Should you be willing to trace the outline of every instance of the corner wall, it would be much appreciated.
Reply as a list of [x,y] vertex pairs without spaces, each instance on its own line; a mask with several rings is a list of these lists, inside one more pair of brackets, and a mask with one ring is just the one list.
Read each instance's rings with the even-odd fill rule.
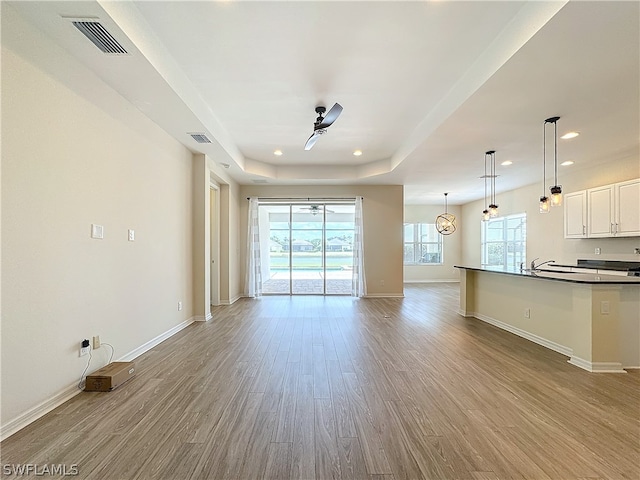
[[[193,320],[192,226],[192,154],[75,60],[21,23],[18,17],[2,5],[2,260],[1,421],[3,437],[78,392],[76,386],[90,357],[78,357],[81,340],[97,335],[115,347],[114,360],[140,353],[140,349],[169,332],[175,332]],[[105,346],[94,352],[88,373],[108,363],[109,349]],[[91,239],[91,224],[104,225],[104,239]],[[135,230],[135,242],[128,241],[128,229]],[[83,87],[77,91],[68,85],[75,82]],[[183,309],[178,312],[177,301],[183,302]],[[48,58],[46,65],[39,63],[39,58]]]

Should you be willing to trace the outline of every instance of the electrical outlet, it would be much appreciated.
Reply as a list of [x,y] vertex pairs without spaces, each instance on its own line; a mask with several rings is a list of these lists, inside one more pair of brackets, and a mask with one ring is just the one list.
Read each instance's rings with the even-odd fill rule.
[[100,338],[99,336],[94,336],[93,339],[93,349],[97,349],[100,348],[101,345]]
[[80,349],[80,353],[79,356],[81,357],[86,355],[89,354],[90,348],[89,346],[85,347],[81,347]]
[[531,313],[529,308],[526,308],[524,311],[524,318],[530,319],[529,318],[531,317]]
[[131,242],[135,241],[135,233],[133,229],[128,229],[128,241],[132,241]]
[[380,286],[384,286],[385,285],[385,281],[384,280],[380,280]]
[[596,255],[600,255],[601,253],[601,249],[600,247],[596,247],[595,249],[595,253]]
[[636,248],[638,247],[634,248],[634,252],[636,255],[640,255],[640,248]]
[[605,300],[604,300],[602,301],[601,302],[600,309],[600,313],[603,315],[608,315],[610,312],[610,302]]
[[183,306],[182,302],[180,301],[178,301],[177,306],[177,310],[180,311],[182,310]]

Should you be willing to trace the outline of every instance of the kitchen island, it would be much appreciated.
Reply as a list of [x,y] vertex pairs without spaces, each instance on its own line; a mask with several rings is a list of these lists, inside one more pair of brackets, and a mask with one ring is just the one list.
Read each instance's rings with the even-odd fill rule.
[[588,272],[583,273],[542,270],[507,271],[483,267],[457,266],[460,270],[460,314],[466,317],[473,317],[489,323],[568,356],[570,363],[591,372],[609,372],[624,373],[626,368],[640,368],[640,277],[629,277]]

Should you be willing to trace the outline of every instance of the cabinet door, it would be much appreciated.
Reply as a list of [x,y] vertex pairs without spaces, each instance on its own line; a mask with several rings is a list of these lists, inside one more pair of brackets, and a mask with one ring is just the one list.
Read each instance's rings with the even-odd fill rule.
[[615,236],[640,236],[640,179],[633,180],[619,183],[615,185]]
[[564,205],[564,230],[565,238],[586,238],[586,218],[587,212],[586,195],[586,191],[580,191],[566,194],[563,201]]
[[614,235],[615,228],[614,223],[614,185],[610,185],[587,190],[588,216],[587,224],[588,226],[588,238],[606,237],[610,237]]

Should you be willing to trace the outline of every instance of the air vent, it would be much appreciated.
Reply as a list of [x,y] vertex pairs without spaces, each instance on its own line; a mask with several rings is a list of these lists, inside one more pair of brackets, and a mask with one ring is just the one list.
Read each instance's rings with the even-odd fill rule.
[[94,20],[72,20],[73,25],[81,32],[97,47],[104,53],[119,55],[124,55],[128,54],[124,47],[110,34],[102,24]]
[[268,183],[267,180],[263,179],[252,179],[252,182],[255,184],[264,184]]
[[211,140],[203,133],[187,133],[198,143],[203,144],[207,144],[211,143]]

